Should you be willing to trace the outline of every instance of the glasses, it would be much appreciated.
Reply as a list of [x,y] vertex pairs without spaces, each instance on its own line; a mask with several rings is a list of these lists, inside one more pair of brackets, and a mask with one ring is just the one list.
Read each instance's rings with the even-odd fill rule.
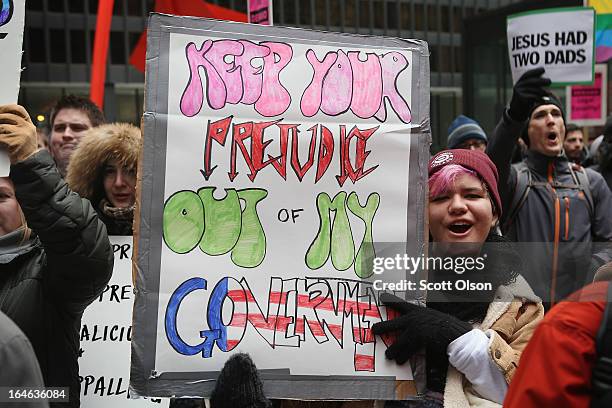
[[486,142],[482,140],[478,139],[473,139],[465,142],[459,145],[459,148],[464,149],[478,149],[482,148],[486,146]]

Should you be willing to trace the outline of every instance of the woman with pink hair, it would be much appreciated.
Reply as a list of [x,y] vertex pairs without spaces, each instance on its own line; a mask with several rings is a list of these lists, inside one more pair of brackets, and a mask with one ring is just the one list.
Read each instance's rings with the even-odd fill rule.
[[520,257],[507,241],[496,233],[502,207],[497,187],[498,177],[496,168],[487,155],[479,151],[459,150],[447,150],[437,154],[429,161],[429,228],[431,244],[429,256],[450,258],[456,260],[468,257],[486,259],[481,268],[463,269],[438,267],[428,272],[428,282],[454,282],[461,279],[479,284],[476,289],[460,290],[457,285],[427,294],[427,307],[421,307],[387,293],[381,294],[380,299],[386,306],[400,311],[400,317],[375,324],[371,329],[376,334],[396,332],[399,337],[386,351],[386,357],[402,365],[419,350],[425,347],[427,362],[427,391],[424,400],[417,402],[417,406],[430,407],[442,407],[501,406],[509,384],[514,374],[522,352],[544,312],[541,302],[520,274]]

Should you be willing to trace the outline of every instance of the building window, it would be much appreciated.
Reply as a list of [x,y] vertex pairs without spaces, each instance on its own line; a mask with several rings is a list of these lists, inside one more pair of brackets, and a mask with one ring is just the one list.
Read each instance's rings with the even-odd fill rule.
[[110,34],[110,44],[109,48],[110,52],[110,60],[112,64],[126,64],[127,62],[125,56],[125,48],[124,37],[123,32],[113,31]]
[[28,33],[28,46],[25,52],[29,58],[25,59],[33,63],[44,63],[46,58],[45,53],[45,44],[43,30],[40,28],[29,28]]
[[49,37],[51,60],[52,63],[67,63],[66,48],[64,34],[64,30],[60,29],[49,29]]
[[86,63],[86,43],[85,32],[82,30],[70,30],[70,38],[71,60],[72,63],[79,63],[83,64]]

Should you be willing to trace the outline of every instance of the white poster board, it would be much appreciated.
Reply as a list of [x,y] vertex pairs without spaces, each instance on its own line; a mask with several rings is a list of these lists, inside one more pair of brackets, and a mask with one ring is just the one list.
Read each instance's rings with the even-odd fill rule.
[[388,242],[422,253],[424,242],[424,195],[429,142],[429,72],[427,44],[418,40],[399,40],[167,16],[153,15],[148,26],[147,74],[143,164],[141,187],[137,291],[134,313],[133,361],[131,387],[141,395],[209,395],[220,370],[233,352],[248,352],[261,372],[268,397],[308,399],[405,399],[408,384],[415,393],[411,367],[386,360],[384,352],[392,340],[371,335],[371,325],[389,317],[372,284],[378,278],[366,264]]
[[16,103],[18,96],[20,80],[23,36],[24,31],[25,9],[25,0],[0,0],[0,55],[2,55],[2,64],[0,64],[0,104]]
[[544,67],[546,71],[546,77],[550,78],[553,84],[559,85],[578,84],[589,84],[593,82],[595,12],[593,8],[575,7],[577,8],[561,8],[530,11],[513,15],[507,17],[507,40],[509,57],[514,84],[524,72],[537,67]]
[[128,399],[130,364],[133,295],[132,278],[132,246],[133,240],[131,236],[111,236],[110,239],[115,257],[113,274],[103,293],[85,310],[81,321],[79,360],[79,376],[81,388],[81,408],[168,408],[169,399]]
[[[16,103],[18,98],[20,83],[22,49],[25,15],[25,0],[0,0],[0,55],[2,55],[2,62],[0,65],[0,105]],[[5,177],[9,175],[10,163],[7,153],[2,149],[0,152],[0,177]]]

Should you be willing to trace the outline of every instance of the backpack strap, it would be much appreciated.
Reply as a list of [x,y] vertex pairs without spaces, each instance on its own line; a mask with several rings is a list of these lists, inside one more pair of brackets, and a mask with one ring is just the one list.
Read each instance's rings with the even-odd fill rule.
[[512,166],[515,168],[517,177],[513,195],[506,219],[502,226],[502,231],[506,234],[527,197],[532,185],[532,177],[527,164],[523,161],[522,161]]
[[594,215],[594,202],[590,186],[589,178],[587,172],[585,168],[580,166],[576,169],[568,162],[569,169],[575,182],[583,193],[587,202],[590,218],[592,222]]
[[608,282],[607,302],[602,321],[598,333],[596,341],[597,359],[593,371],[592,383],[593,387],[593,399],[608,397],[612,392],[612,282]]

